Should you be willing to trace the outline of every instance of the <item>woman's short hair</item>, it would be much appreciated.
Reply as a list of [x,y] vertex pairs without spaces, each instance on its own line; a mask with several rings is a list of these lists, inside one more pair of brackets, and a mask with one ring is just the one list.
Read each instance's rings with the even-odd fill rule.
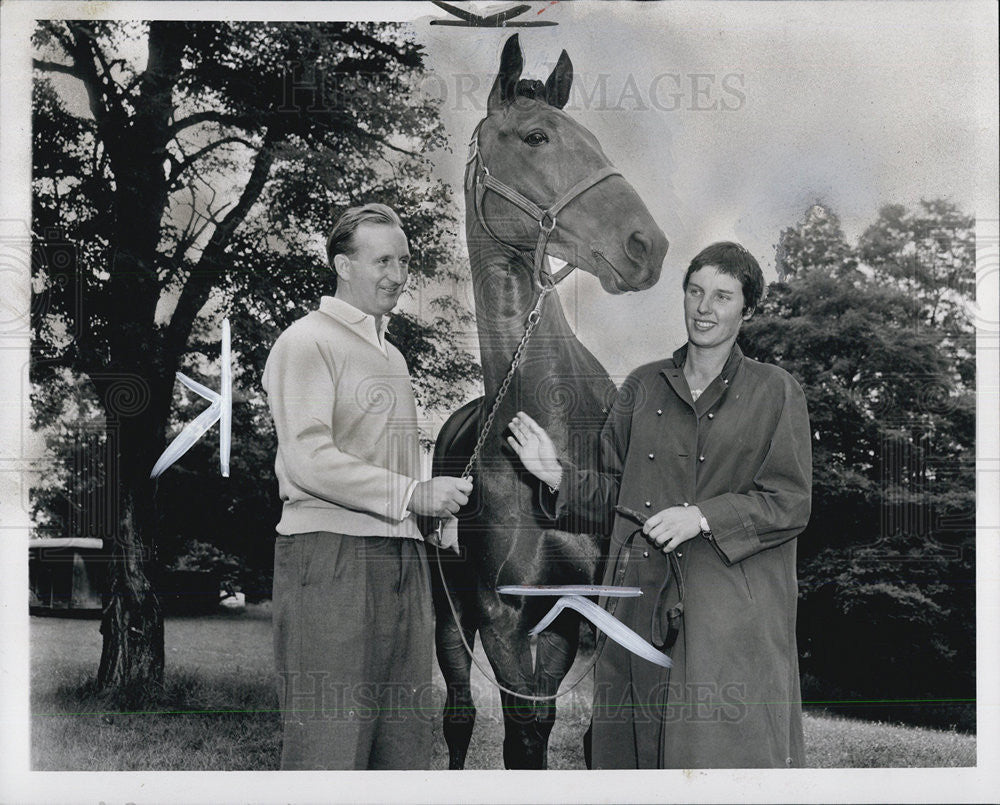
[[336,275],[334,257],[339,254],[353,255],[356,247],[355,234],[360,226],[367,223],[396,226],[402,229],[402,223],[396,212],[385,204],[377,203],[370,203],[347,209],[336,222],[327,240],[326,249],[329,266],[333,269],[333,284],[336,289]]
[[682,287],[686,291],[691,276],[700,269],[709,266],[717,268],[719,272],[735,278],[741,283],[744,302],[743,313],[752,313],[761,301],[764,291],[764,281],[761,269],[757,261],[742,245],[732,242],[717,242],[703,249],[691,262],[684,277]]

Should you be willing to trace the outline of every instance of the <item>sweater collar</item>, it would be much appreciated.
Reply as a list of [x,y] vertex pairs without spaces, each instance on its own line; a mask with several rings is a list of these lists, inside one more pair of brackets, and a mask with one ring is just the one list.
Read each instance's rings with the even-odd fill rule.
[[388,315],[382,316],[381,327],[376,327],[375,317],[362,311],[342,299],[332,296],[323,296],[320,301],[319,311],[336,319],[368,341],[385,353],[385,336],[388,324]]

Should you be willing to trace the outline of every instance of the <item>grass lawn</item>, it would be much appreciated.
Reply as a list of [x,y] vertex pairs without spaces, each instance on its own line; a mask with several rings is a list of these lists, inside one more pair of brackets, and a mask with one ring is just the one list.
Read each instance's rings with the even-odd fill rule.
[[[91,688],[99,661],[101,644],[98,621],[40,617],[31,618],[31,655],[32,767],[37,770],[265,770],[278,768],[280,731],[271,676],[272,657],[269,607],[263,604],[239,613],[166,619],[167,686],[158,704],[147,712],[110,712]],[[805,717],[807,761],[814,768],[975,766],[976,736],[952,732],[874,723],[808,712]],[[560,714],[550,742],[549,764],[552,769],[584,769],[581,742],[590,717],[591,679],[560,700]],[[501,749],[503,731],[499,697],[475,668],[472,679],[479,713],[466,767],[472,769],[503,769]],[[447,750],[436,718],[433,769],[447,768]],[[438,687],[433,709],[439,713],[444,701],[443,681],[435,668]],[[586,658],[580,657],[569,678],[574,680]]]

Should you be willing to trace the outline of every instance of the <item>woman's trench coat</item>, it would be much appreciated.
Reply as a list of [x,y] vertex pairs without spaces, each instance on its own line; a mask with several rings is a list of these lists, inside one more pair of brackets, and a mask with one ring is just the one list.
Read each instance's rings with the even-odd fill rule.
[[[796,537],[808,522],[811,500],[811,437],[805,398],[797,382],[783,369],[746,358],[735,345],[722,372],[694,402],[683,373],[686,346],[668,359],[638,368],[623,385],[601,436],[601,472],[565,465],[559,493],[548,506],[574,530],[586,530],[614,518],[605,584],[640,586],[642,597],[616,599],[614,615],[648,640],[658,641],[666,631],[666,612],[678,599],[675,579],[664,585],[671,568],[664,553],[645,539],[633,518],[612,514],[615,502],[645,515],[686,503],[698,506],[711,528],[712,538],[695,537],[677,550],[685,588],[682,628],[670,653],[673,669],[661,669],[607,640],[596,669],[591,754],[592,768],[735,768],[803,766],[804,759],[796,636]],[[624,577],[615,574],[625,561]]]

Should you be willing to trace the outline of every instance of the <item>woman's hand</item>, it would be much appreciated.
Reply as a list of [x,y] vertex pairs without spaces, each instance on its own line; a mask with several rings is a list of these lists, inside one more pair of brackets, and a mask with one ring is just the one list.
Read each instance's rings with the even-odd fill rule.
[[643,527],[643,532],[651,542],[665,553],[671,552],[687,541],[701,534],[701,513],[697,506],[675,506],[660,511],[648,518]]
[[533,419],[523,412],[518,412],[510,423],[509,428],[513,435],[507,438],[508,443],[517,454],[523,465],[530,473],[553,489],[559,488],[562,472],[555,446],[548,434]]

